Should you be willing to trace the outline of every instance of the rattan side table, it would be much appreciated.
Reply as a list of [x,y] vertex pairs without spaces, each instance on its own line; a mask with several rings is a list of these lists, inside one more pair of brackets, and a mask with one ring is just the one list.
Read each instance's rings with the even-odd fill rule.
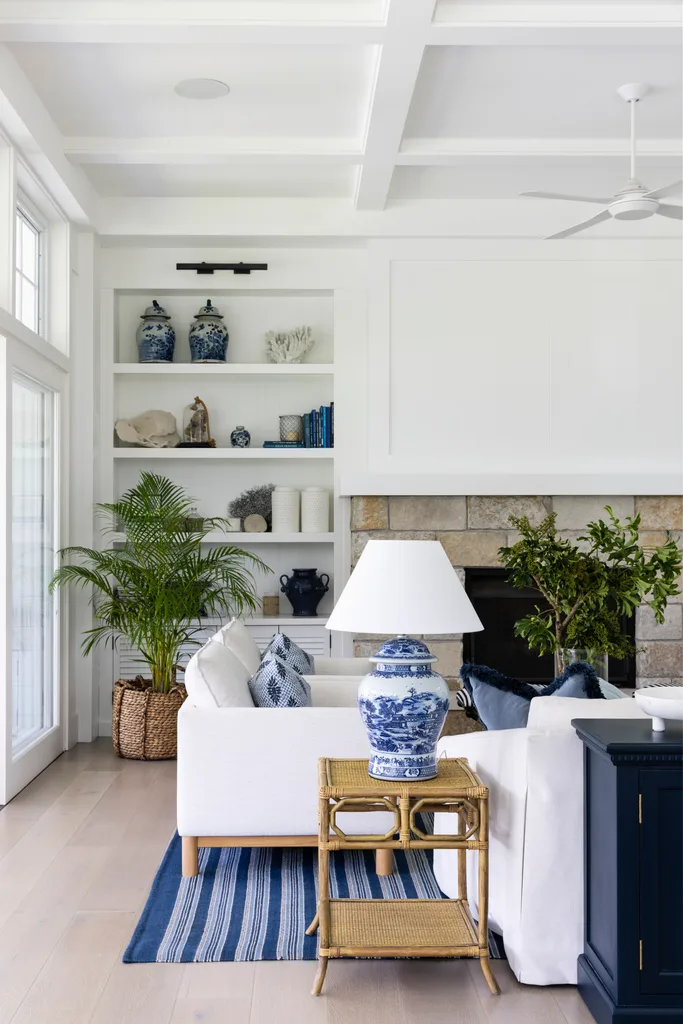
[[[318,913],[306,932],[311,935],[320,927],[319,964],[312,995],[321,993],[329,959],[344,957],[477,957],[490,990],[495,995],[500,991],[489,962],[488,941],[488,791],[463,759],[440,759],[437,778],[418,782],[375,780],[368,775],[368,761],[364,759],[319,759],[319,892]],[[329,898],[329,858],[332,851],[359,849],[411,850],[444,848],[458,850],[458,899],[343,899]],[[339,811],[388,811],[394,814],[394,826],[384,835],[345,835],[336,819]],[[433,812],[455,813],[459,822],[456,835],[428,835],[421,830],[416,815]],[[467,902],[466,851],[479,850],[478,891],[479,922],[475,925]]]

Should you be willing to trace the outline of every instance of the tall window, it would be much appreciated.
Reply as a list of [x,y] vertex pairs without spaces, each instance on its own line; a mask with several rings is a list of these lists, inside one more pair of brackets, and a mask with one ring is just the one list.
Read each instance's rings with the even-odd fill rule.
[[44,228],[37,217],[24,201],[19,200],[16,210],[16,250],[15,273],[15,316],[26,326],[38,334],[42,333],[44,296],[43,291],[43,249]]
[[55,629],[56,599],[48,593],[48,584],[54,570],[57,528],[57,431],[56,426],[57,396],[49,388],[17,372],[12,381],[12,595],[13,599],[12,690],[12,745],[14,754],[35,740],[55,723],[55,696],[58,680],[56,659],[58,636]]

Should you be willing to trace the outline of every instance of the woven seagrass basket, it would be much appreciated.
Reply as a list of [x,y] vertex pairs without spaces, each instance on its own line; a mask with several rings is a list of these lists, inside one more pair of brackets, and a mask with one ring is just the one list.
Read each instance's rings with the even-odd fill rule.
[[168,693],[159,693],[152,690],[150,682],[139,677],[134,681],[120,680],[114,683],[112,726],[113,747],[117,755],[124,758],[143,760],[174,759],[177,755],[177,715],[188,694],[183,686],[177,686]]

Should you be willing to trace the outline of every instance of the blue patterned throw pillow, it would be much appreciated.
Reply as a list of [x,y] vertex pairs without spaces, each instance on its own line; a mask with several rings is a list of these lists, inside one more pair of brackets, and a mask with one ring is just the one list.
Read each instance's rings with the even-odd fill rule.
[[312,706],[310,686],[297,671],[287,664],[279,657],[271,652],[266,652],[259,668],[249,682],[249,688],[256,707],[277,708],[299,708]]
[[465,664],[460,673],[465,689],[468,693],[482,723],[488,730],[526,728],[531,700],[538,696],[557,696],[579,698],[600,699],[604,696],[598,679],[592,667],[586,663],[576,662],[547,686],[534,686],[485,666]]
[[290,638],[282,633],[276,633],[264,653],[264,657],[270,653],[274,654],[297,672],[303,675],[309,675],[314,674],[315,670],[314,658],[301,648]]

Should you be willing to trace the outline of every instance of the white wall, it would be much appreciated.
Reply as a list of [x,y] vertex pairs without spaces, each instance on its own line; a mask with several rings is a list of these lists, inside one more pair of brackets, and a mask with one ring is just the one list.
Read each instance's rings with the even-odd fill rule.
[[683,489],[683,403],[680,245],[665,240],[642,242],[421,241],[371,242],[369,249],[369,317],[367,367],[367,439],[362,456],[343,466],[341,493],[541,494],[678,493]]

